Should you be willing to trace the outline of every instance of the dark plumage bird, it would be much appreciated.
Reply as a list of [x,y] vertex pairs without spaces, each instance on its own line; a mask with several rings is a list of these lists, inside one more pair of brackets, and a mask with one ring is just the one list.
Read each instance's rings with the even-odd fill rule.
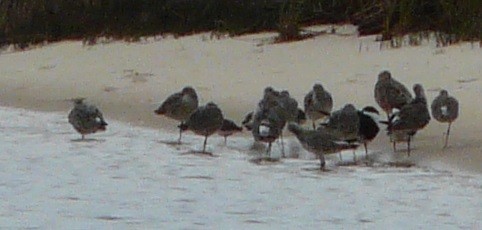
[[202,152],[205,153],[207,142],[208,137],[218,131],[222,126],[224,118],[222,112],[217,105],[212,102],[208,102],[205,106],[201,106],[196,109],[183,124],[180,124],[179,127],[181,131],[192,130],[195,134],[200,135],[205,137],[203,148]]
[[362,109],[362,110],[357,112],[359,119],[360,124],[359,125],[358,138],[358,142],[363,143],[365,149],[366,157],[368,156],[368,152],[367,147],[368,143],[372,141],[377,135],[378,134],[380,129],[378,124],[379,118],[379,112],[375,108],[371,106],[367,106]]
[[82,140],[84,140],[86,134],[90,134],[95,133],[99,131],[105,131],[108,124],[105,121],[102,114],[99,109],[95,106],[84,103],[84,98],[74,99],[74,108],[70,112],[68,116],[68,120],[70,124],[74,127],[74,129],[82,135]]
[[[188,119],[192,112],[196,110],[198,106],[198,97],[195,90],[191,87],[188,86],[183,88],[181,92],[178,92],[171,95],[164,101],[158,109],[154,111],[155,114],[162,115],[181,122],[181,125]],[[178,142],[180,144],[182,136],[182,131],[180,130]]]
[[457,100],[453,97],[448,95],[448,92],[445,90],[441,90],[439,95],[433,101],[431,105],[432,116],[438,121],[444,123],[448,123],[448,127],[445,136],[445,141],[444,148],[448,146],[448,141],[450,132],[450,128],[453,121],[455,121],[458,117],[459,108],[459,104]]
[[254,112],[250,112],[246,114],[244,120],[243,118],[242,125],[249,131],[251,131],[253,127],[252,128],[253,124],[253,118]]
[[305,96],[304,101],[304,105],[305,113],[308,118],[312,120],[313,124],[313,129],[317,128],[315,124],[316,120],[324,118],[330,116],[333,106],[333,102],[331,94],[325,90],[321,84],[315,84],[310,92]]
[[222,124],[221,128],[217,131],[218,135],[223,136],[225,144],[227,143],[227,137],[232,135],[237,132],[242,132],[243,128],[239,126],[233,121],[228,119],[224,119]]
[[257,111],[253,118],[252,130],[252,134],[255,140],[258,141],[268,143],[267,154],[270,155],[271,151],[272,142],[279,138],[286,123],[286,122],[278,113],[275,108],[268,108],[270,109],[265,109]]
[[302,109],[298,108],[298,112],[297,117],[295,122],[298,124],[302,125],[306,123],[307,119],[306,115],[304,111]]
[[[424,91],[423,87],[419,84],[415,84],[413,88],[415,94],[415,98],[408,104],[404,105],[400,110],[392,115],[389,120],[387,129],[390,136],[394,144],[394,149],[397,141],[406,141],[408,146],[407,150],[407,154],[410,155],[410,143],[411,139],[415,134],[419,130],[424,128],[428,124],[430,120],[430,116]],[[395,138],[392,138],[392,134]]]
[[358,136],[359,126],[360,122],[359,121],[359,117],[356,108],[351,104],[347,104],[341,109],[333,112],[329,118],[328,122],[325,124],[323,124],[324,128],[332,134],[341,140],[349,141],[353,140],[357,140]]
[[287,122],[295,122],[298,120],[299,114],[298,107],[298,103],[295,99],[291,97],[288,91],[284,90],[282,90],[278,99],[278,103],[281,109],[280,112]]
[[401,109],[405,105],[412,101],[412,97],[409,91],[404,85],[392,78],[390,71],[382,71],[378,76],[378,80],[375,86],[374,95],[376,101],[381,108],[386,112],[388,119],[392,113],[393,109]]
[[311,130],[306,130],[302,128],[302,127],[295,123],[289,123],[288,130],[294,134],[297,138],[303,147],[308,151],[313,153],[319,157],[320,161],[320,169],[324,170],[325,164],[325,160],[324,155],[327,154],[336,153],[348,149],[354,149],[359,146],[356,144],[351,144],[347,142],[341,140],[336,137],[323,129]]
[[[341,109],[333,112],[329,118],[328,122],[323,124],[317,129],[323,129],[325,130],[334,136],[339,140],[350,142],[354,142],[358,141],[359,135],[358,136],[360,123],[358,114],[356,108],[351,104],[347,104]],[[354,151],[354,160],[356,160],[356,156]],[[341,158],[341,152],[339,156]]]

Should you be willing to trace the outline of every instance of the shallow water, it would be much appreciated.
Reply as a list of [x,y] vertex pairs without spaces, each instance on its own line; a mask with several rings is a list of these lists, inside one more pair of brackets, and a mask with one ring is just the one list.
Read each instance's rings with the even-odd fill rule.
[[[252,139],[244,137],[230,138],[226,147],[221,137],[213,136],[208,141],[208,148],[216,157],[183,154],[201,149],[203,138],[186,134],[183,145],[171,145],[161,142],[176,139],[177,135],[147,128],[140,128],[112,121],[106,132],[90,135],[89,138],[97,141],[73,141],[79,137],[64,118],[64,114],[36,112],[0,107],[0,143],[2,150],[0,157],[0,193],[4,199],[0,206],[0,228],[95,228],[159,228],[192,229],[232,228],[239,229],[288,228],[319,229],[321,225],[325,228],[382,228],[388,226],[395,229],[408,228],[462,228],[477,229],[481,227],[482,179],[480,174],[459,171],[454,168],[441,169],[437,167],[405,164],[392,154],[370,151],[371,166],[362,163],[350,165],[351,151],[344,152],[345,166],[341,166],[337,154],[328,156],[328,172],[318,171],[318,160],[302,150],[294,139],[287,137],[287,151],[292,155],[299,155],[300,159],[286,159],[268,164],[256,164],[249,161],[258,156],[259,150],[251,148]],[[280,147],[274,144],[273,153],[279,153]],[[363,159],[364,152],[357,152],[358,159]],[[389,162],[402,162],[396,166]]]

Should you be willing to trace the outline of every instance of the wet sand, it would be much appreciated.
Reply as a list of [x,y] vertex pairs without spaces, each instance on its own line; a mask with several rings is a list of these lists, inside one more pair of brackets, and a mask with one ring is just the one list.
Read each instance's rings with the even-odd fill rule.
[[[210,41],[208,33],[180,38],[149,39],[138,43],[115,42],[87,47],[76,41],[61,42],[21,52],[7,51],[0,52],[0,105],[48,111],[63,111],[67,114],[71,107],[66,98],[85,97],[100,107],[107,119],[115,119],[136,125],[161,128],[167,132],[175,132],[176,122],[157,116],[153,112],[167,96],[191,84],[197,91],[202,105],[210,101],[216,102],[223,109],[225,116],[239,122],[246,113],[252,110],[261,96],[264,87],[270,85],[278,89],[286,89],[300,102],[315,82],[321,83],[333,94],[335,110],[347,103],[352,103],[359,107],[376,104],[373,98],[373,89],[379,72],[386,69],[391,71],[394,78],[410,87],[416,83],[424,84],[429,104],[443,87],[460,100],[460,117],[453,125],[450,148],[442,149],[445,126],[432,119],[428,127],[418,133],[413,144],[415,149],[412,156],[420,165],[447,164],[466,170],[482,172],[482,125],[476,118],[482,111],[479,100],[482,95],[482,53],[480,48],[467,43],[441,48],[430,43],[415,47],[408,46],[397,49],[381,49],[373,36],[358,38],[354,32],[350,26],[338,29],[339,34],[327,34],[304,41],[280,44],[266,44],[275,34],[267,33]],[[392,151],[384,133],[380,133],[377,139],[371,146],[372,151]],[[314,30],[323,30],[321,26]]]

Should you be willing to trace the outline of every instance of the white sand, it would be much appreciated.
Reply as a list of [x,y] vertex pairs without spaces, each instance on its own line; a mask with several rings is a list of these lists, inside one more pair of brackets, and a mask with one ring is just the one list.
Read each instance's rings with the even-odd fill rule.
[[[443,133],[447,127],[432,119],[428,127],[418,134],[413,145],[415,149],[412,158],[422,165],[437,162],[454,165],[461,169],[482,172],[482,152],[481,143],[482,125],[476,117],[482,112],[479,100],[482,95],[482,53],[480,47],[465,43],[438,49],[432,44],[425,44],[421,46],[379,50],[373,36],[360,38],[353,34],[323,35],[306,41],[272,45],[258,45],[273,36],[272,32],[254,35],[216,40],[209,40],[209,35],[203,34],[180,38],[151,39],[142,43],[113,42],[84,48],[81,42],[71,41],[57,43],[23,52],[4,52],[0,54],[0,101],[1,105],[43,110],[56,110],[68,112],[71,106],[64,99],[82,96],[99,105],[107,119],[116,119],[129,122],[134,125],[143,125],[174,130],[174,122],[154,115],[153,111],[169,95],[187,85],[195,87],[203,104],[209,101],[217,102],[225,112],[225,116],[240,121],[243,115],[251,110],[260,97],[264,87],[270,85],[280,89],[288,89],[300,102],[315,82],[320,82],[332,93],[336,109],[347,103],[353,103],[359,107],[376,104],[373,98],[373,89],[378,73],[386,69],[392,72],[393,77],[411,87],[415,82],[425,85],[429,102],[438,94],[437,90],[444,87],[461,102],[460,118],[453,125],[450,148],[442,151]],[[375,151],[389,152],[391,148],[384,133],[380,133],[371,148]]]

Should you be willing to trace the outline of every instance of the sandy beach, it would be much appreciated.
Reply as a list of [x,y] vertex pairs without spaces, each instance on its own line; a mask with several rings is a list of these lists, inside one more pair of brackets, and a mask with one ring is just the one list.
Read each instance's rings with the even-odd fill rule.
[[[462,43],[448,47],[438,48],[430,42],[415,47],[407,46],[396,49],[380,49],[374,36],[358,37],[351,26],[341,26],[336,34],[327,34],[303,41],[279,44],[264,44],[277,34],[265,33],[239,37],[210,40],[208,33],[178,38],[149,38],[139,43],[113,42],[86,47],[79,41],[68,41],[51,44],[25,51],[13,51],[5,50],[0,53],[0,105],[47,111],[65,111],[66,117],[71,105],[66,99],[83,96],[100,107],[107,119],[114,119],[135,125],[159,128],[175,135],[175,122],[156,116],[153,112],[167,96],[189,84],[197,90],[201,105],[213,100],[222,108],[225,116],[240,122],[243,116],[254,108],[265,87],[270,85],[278,89],[286,89],[301,103],[304,96],[317,81],[333,94],[335,110],[351,102],[360,108],[367,105],[376,105],[373,95],[373,90],[379,71],[391,70],[392,76],[409,87],[420,82],[425,88],[429,103],[438,95],[438,89],[445,88],[460,101],[460,116],[452,127],[449,149],[442,149],[445,126],[432,119],[429,125],[415,137],[412,159],[420,165],[446,164],[465,170],[482,173],[482,125],[477,118],[482,112],[479,100],[482,96],[482,49],[477,45]],[[392,152],[387,136],[381,132],[369,149],[378,152]],[[246,138],[250,138],[250,133],[245,133]],[[314,30],[324,29],[315,26]]]

